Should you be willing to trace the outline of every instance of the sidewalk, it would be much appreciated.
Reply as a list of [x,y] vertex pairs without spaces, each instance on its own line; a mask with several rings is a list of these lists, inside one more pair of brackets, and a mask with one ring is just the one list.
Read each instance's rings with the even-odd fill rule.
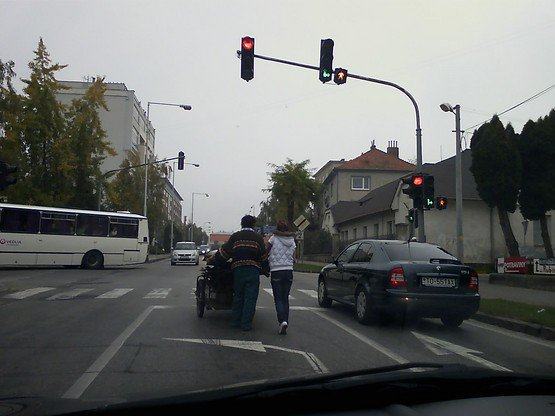
[[541,306],[555,307],[555,296],[553,292],[531,289],[495,284],[490,284],[488,281],[488,274],[480,275],[479,290],[481,297],[485,299],[492,299],[497,298],[512,301]]
[[168,253],[164,253],[166,254],[153,255],[155,254],[149,254],[148,257],[147,263],[150,263],[155,262],[160,260],[169,259],[171,255]]

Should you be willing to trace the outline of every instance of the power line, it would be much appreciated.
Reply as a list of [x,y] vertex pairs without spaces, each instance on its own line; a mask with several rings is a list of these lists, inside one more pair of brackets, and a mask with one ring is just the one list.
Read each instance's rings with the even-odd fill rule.
[[[552,84],[552,85],[539,92],[524,100],[516,104],[497,114],[499,116],[500,116],[520,106],[537,98],[546,93],[550,90],[554,88],[555,88],[555,84]],[[479,126],[490,121],[493,117],[490,118],[482,122],[469,127],[464,129],[465,130],[469,130]]]

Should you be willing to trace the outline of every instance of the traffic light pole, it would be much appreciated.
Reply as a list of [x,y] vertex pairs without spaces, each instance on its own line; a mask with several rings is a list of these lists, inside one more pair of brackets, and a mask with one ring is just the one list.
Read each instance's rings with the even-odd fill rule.
[[[348,78],[352,78],[364,81],[390,86],[402,92],[410,99],[414,107],[416,119],[417,167],[416,168],[419,173],[422,168],[422,138],[419,108],[415,99],[408,91],[399,85],[392,82],[374,78],[361,76],[356,74],[348,73]],[[263,60],[289,65],[319,71],[320,67],[281,59],[255,54],[254,57]],[[424,224],[424,209],[419,207],[418,214],[419,219],[418,236],[418,241],[425,242],[426,240]],[[241,52],[238,50],[237,53],[240,58]]]

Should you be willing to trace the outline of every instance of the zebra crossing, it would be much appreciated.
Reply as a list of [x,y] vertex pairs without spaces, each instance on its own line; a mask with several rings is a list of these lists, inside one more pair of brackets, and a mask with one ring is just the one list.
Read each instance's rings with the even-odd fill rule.
[[[94,299],[103,300],[118,299],[130,294],[137,290],[134,288],[116,288],[100,293],[94,288],[81,287],[77,288],[67,288],[45,287],[41,286],[22,290],[17,292],[7,294],[2,296],[5,299],[17,300],[18,301],[32,299],[41,299],[49,301],[61,301],[79,299]],[[143,299],[167,299],[173,288],[154,288],[140,294]],[[317,294],[316,290],[308,289],[293,289],[292,293],[298,293],[302,294],[301,298],[306,299],[306,297],[317,299]],[[273,298],[273,293],[271,288],[262,288],[262,291]],[[195,297],[195,288],[191,288],[190,297]],[[290,295],[289,300],[295,300],[294,296]]]

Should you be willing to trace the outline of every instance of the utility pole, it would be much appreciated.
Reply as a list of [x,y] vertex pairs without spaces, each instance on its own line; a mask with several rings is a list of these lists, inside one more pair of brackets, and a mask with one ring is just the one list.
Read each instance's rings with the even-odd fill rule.
[[455,166],[455,185],[456,207],[456,231],[457,239],[456,241],[457,257],[461,262],[464,262],[464,247],[463,224],[463,206],[462,183],[462,175],[461,132],[460,105],[453,106],[447,103],[444,103],[439,106],[445,112],[452,112],[455,116],[456,149]]
[[[171,220],[170,231],[170,248],[172,248],[173,250],[174,242],[174,221],[173,208],[170,203],[170,216]],[[175,166],[176,162],[175,160],[172,164],[172,191],[176,190],[175,189],[174,185],[175,181]]]
[[210,194],[206,193],[193,192],[192,194],[192,198],[191,217],[190,238],[190,241],[195,241],[193,240],[194,236],[193,232],[194,230],[194,199],[195,195],[203,195],[208,198]]

